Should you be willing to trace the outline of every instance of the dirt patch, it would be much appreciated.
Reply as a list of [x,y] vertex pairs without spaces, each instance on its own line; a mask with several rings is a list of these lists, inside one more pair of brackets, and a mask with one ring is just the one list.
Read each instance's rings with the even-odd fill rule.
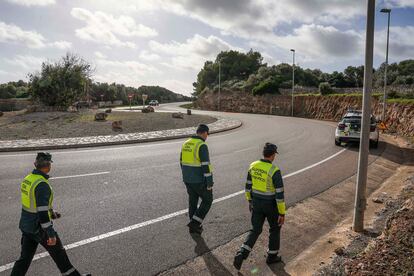
[[183,119],[178,119],[172,118],[170,113],[153,113],[145,114],[138,112],[118,112],[114,111],[108,115],[106,122],[98,122],[94,121],[94,116],[95,112],[90,111],[79,113],[55,112],[38,112],[26,114],[17,113],[7,114],[0,118],[0,127],[1,129],[0,140],[32,139],[51,138],[61,138],[91,136],[119,134],[112,130],[112,121],[122,121],[123,131],[120,133],[147,132],[152,131],[192,127],[202,123],[208,124],[216,121],[217,119],[209,116],[199,115],[193,115],[189,116],[185,115]]
[[384,208],[377,212],[377,216],[369,230],[351,237],[349,245],[344,248],[338,248],[335,252],[337,256],[334,257],[331,264],[320,269],[315,275],[414,275],[414,176],[410,176],[405,179],[402,191],[398,197],[394,199],[390,198],[386,199]]

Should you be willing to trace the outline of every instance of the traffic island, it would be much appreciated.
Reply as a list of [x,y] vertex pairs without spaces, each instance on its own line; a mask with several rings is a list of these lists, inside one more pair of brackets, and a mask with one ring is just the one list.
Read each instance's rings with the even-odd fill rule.
[[[153,131],[149,131],[126,133],[121,133],[113,135],[101,135],[80,137],[58,138],[32,139],[6,140],[0,140],[0,152],[26,151],[31,150],[42,150],[55,149],[76,148],[102,146],[127,144],[160,141],[173,139],[184,138],[194,134],[196,130],[196,126],[187,127],[174,129],[168,129]],[[213,118],[209,116],[201,116],[211,118],[208,125],[212,134],[230,130],[240,127],[242,123],[240,120],[224,117]],[[172,119],[182,121],[182,119],[177,119],[171,118],[171,115],[167,113],[159,113]],[[199,122],[204,122],[207,120],[205,119]],[[197,118],[192,115],[191,118]],[[99,124],[103,122],[95,122]],[[148,113],[143,116],[149,115]],[[110,129],[112,128],[110,124]]]
[[[247,234],[242,235],[208,252],[177,267],[161,273],[162,276],[169,275],[312,275],[325,265],[331,262],[336,250],[341,255],[340,249],[345,247],[348,239],[356,234],[351,230],[355,191],[356,175],[317,195],[307,199],[288,208],[286,222],[282,229],[281,254],[284,262],[267,266],[265,262],[268,240],[268,229],[267,224],[249,257],[243,264],[242,269],[238,272],[232,265],[234,255],[243,242]],[[391,197],[398,195],[407,176],[414,173],[414,154],[413,149],[401,148],[392,137],[383,137],[387,146],[383,154],[370,165],[368,171],[367,191],[368,199],[368,208],[366,214],[366,229],[372,228],[371,224],[372,218],[376,216],[375,212],[382,210],[382,205],[372,201],[384,193]],[[321,275],[334,275],[329,273]]]

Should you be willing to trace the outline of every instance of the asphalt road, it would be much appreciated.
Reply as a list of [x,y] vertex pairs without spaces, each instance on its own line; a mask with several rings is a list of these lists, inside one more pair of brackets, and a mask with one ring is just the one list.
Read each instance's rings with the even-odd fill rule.
[[[76,150],[51,151],[54,161],[51,174],[55,195],[55,209],[62,213],[62,218],[54,224],[64,244],[74,247],[67,252],[73,264],[81,271],[99,275],[152,275],[178,265],[196,256],[195,243],[189,234],[186,225],[188,218],[184,212],[187,206],[187,196],[179,165],[180,146],[184,139],[134,145],[101,147]],[[247,231],[250,227],[248,209],[242,193],[234,194],[243,190],[248,165],[260,157],[262,145],[267,141],[277,143],[280,153],[276,162],[285,177],[285,193],[288,205],[295,203],[335,185],[355,173],[358,153],[357,148],[345,149],[334,145],[334,123],[306,119],[260,115],[225,113],[224,115],[241,119],[244,126],[235,130],[210,136],[208,141],[214,172],[214,197],[221,200],[214,204],[205,222],[203,237],[208,247],[212,249]],[[35,152],[0,154],[0,271],[18,258],[20,250],[20,233],[18,226],[20,207],[19,185],[23,177],[31,171]],[[34,260],[27,275],[61,275],[49,256]],[[178,110],[177,103],[158,107],[160,111]],[[383,151],[382,143],[379,149],[374,151],[370,161]],[[0,275],[8,275],[11,270],[5,270]],[[213,112],[195,111],[201,113],[216,114]],[[38,253],[45,251],[39,247]]]

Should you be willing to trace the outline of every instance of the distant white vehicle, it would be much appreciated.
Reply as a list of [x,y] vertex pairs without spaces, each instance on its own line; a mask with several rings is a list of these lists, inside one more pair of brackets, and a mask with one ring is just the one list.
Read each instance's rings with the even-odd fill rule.
[[[362,115],[362,111],[356,110],[349,110],[344,116],[340,122],[339,122],[335,132],[335,145],[339,146],[343,143],[356,142],[360,142],[360,136]],[[375,117],[371,114],[370,123],[370,133],[369,137],[370,141],[370,147],[374,148],[378,148],[379,135],[379,131],[377,127],[377,123]]]
[[159,104],[160,103],[156,100],[151,100],[149,103],[150,106],[158,106]]

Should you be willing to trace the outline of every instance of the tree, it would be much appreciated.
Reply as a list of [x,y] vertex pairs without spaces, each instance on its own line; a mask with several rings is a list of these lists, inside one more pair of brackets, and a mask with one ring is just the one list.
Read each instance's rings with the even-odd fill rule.
[[345,80],[348,84],[349,86],[354,87],[362,87],[363,83],[364,71],[364,66],[357,66],[359,67],[352,66],[348,66],[344,71]]
[[[374,86],[377,87],[384,87],[384,83],[385,63],[384,63],[380,65],[380,67],[375,71],[374,76]],[[389,85],[393,83],[396,79],[399,74],[398,71],[398,64],[396,63],[392,63],[388,65],[387,70],[387,85]]]
[[206,61],[197,76],[197,81],[193,83],[194,91],[193,95],[196,96],[200,94],[206,87],[211,88],[219,84],[219,62],[221,72],[220,77],[222,82],[229,80],[247,80],[251,74],[256,73],[259,68],[264,65],[262,56],[259,52],[255,52],[252,50],[246,53],[241,53],[237,51],[232,50],[228,51],[220,52],[217,56],[214,62],[210,61]]
[[330,84],[327,82],[323,82],[319,84],[319,91],[321,95],[325,95],[333,93],[333,89],[332,89]]
[[0,98],[2,99],[15,98],[16,96],[17,90],[15,86],[13,84],[9,83],[7,84],[1,84],[0,87]]
[[271,77],[261,82],[252,89],[253,96],[254,95],[273,94],[280,94],[279,89],[280,84],[281,80],[280,77]]
[[68,53],[58,61],[54,63],[44,62],[42,65],[40,73],[36,73],[29,76],[30,80],[30,86],[29,90],[33,97],[48,106],[62,106],[66,107],[71,105],[75,102],[80,100],[85,94],[85,87],[89,80],[93,71],[92,66],[87,62],[77,55]]
[[410,60],[405,60],[400,62],[398,65],[398,70],[399,74],[405,76],[409,76],[414,77],[414,60],[412,59],[408,59]]

